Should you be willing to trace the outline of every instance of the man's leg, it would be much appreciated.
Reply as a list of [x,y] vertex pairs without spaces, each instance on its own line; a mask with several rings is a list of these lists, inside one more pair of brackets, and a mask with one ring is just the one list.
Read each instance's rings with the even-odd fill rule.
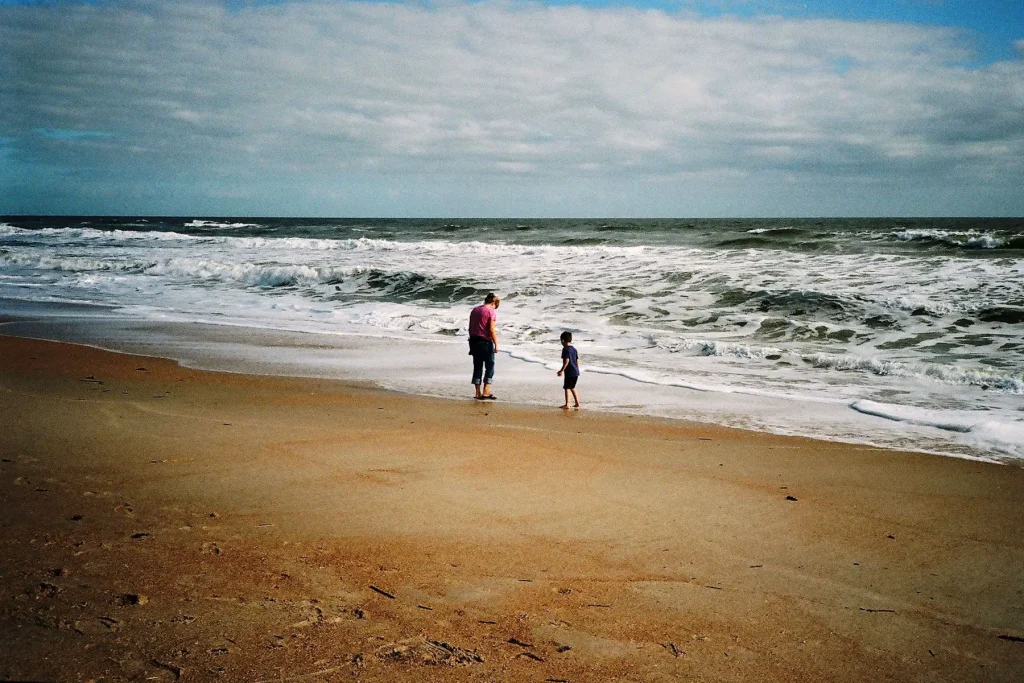
[[473,373],[472,382],[475,388],[475,397],[479,399],[482,397],[481,387],[482,377],[484,369],[484,359],[479,353],[473,353]]
[[492,344],[492,349],[489,355],[486,356],[484,360],[484,374],[482,395],[487,396],[491,395],[491,383],[493,379],[495,364],[495,357]]

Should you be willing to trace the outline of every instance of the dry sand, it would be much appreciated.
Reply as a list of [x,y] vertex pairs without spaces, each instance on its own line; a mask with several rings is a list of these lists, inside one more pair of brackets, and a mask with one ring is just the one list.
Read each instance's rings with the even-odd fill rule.
[[0,337],[0,521],[0,680],[443,681],[1018,681],[1024,679],[1024,470],[963,460],[774,436],[672,421],[401,396],[339,382],[256,377],[192,371],[165,360],[115,354],[77,346]]

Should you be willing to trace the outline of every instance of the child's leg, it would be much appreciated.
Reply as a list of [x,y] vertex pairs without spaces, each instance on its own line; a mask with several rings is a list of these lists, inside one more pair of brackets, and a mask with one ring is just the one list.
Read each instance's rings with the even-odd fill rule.
[[[574,401],[575,407],[580,407],[579,397],[578,396],[577,390],[574,386],[571,391]],[[566,397],[566,404],[568,404],[568,394]]]
[[565,400],[564,404],[560,407],[564,408],[568,408],[569,406],[569,398],[570,390],[568,389],[564,389],[565,399]]

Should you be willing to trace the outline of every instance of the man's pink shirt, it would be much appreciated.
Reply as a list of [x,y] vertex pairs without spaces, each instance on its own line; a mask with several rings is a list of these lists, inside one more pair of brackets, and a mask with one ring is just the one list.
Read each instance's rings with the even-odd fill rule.
[[485,304],[476,307],[472,310],[469,322],[469,332],[470,336],[476,336],[490,339],[490,324],[492,320],[496,321],[496,311]]

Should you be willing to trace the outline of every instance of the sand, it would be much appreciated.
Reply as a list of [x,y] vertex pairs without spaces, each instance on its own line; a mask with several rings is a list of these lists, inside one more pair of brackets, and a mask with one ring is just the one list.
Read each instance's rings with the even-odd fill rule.
[[1016,681],[1024,678],[1024,469],[950,458],[760,434],[705,425],[576,411],[545,409],[410,397],[341,382],[200,372],[164,360],[116,354],[78,346],[0,336],[0,578],[0,680],[437,681]]

